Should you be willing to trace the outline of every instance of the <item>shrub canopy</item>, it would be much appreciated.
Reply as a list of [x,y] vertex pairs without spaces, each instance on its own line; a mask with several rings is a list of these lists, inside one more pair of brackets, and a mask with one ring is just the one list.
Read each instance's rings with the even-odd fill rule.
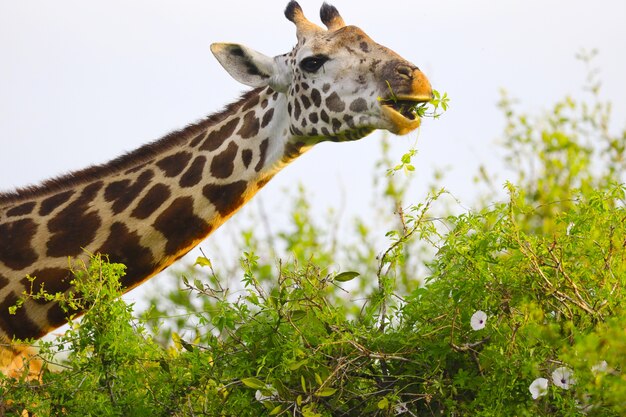
[[[495,178],[484,169],[477,176],[477,189],[484,189],[470,209],[461,210],[447,192],[435,189],[421,202],[405,202],[406,182],[401,171],[411,171],[412,149],[394,167],[384,143],[381,166],[390,172],[377,175],[381,205],[396,213],[386,225],[386,248],[378,249],[379,231],[364,219],[355,219],[353,236],[338,239],[333,216],[326,227],[316,225],[302,188],[294,198],[289,227],[264,241],[252,230],[242,230],[243,254],[239,270],[223,271],[215,264],[218,260],[201,257],[181,275],[179,288],[154,298],[152,307],[138,318],[119,296],[123,267],[96,255],[89,265],[76,265],[75,295],[24,294],[31,297],[57,297],[66,307],[91,306],[79,325],[71,322],[71,329],[56,341],[41,344],[41,356],[49,363],[38,381],[3,378],[0,391],[5,414],[19,415],[24,408],[38,415],[95,416],[264,416],[515,416],[619,416],[626,407],[626,321],[623,290],[626,279],[626,235],[623,180],[626,133],[610,134],[610,106],[600,101],[596,87],[583,103],[568,97],[540,115],[519,114],[505,94],[500,105],[507,123],[502,142],[511,177],[500,197]],[[62,361],[53,355],[61,351],[67,354]]]

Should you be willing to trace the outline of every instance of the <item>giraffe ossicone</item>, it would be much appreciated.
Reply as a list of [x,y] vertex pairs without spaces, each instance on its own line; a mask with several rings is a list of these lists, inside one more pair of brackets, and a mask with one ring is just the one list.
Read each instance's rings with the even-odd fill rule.
[[290,52],[271,58],[242,45],[227,43],[212,44],[211,51],[231,76],[254,89],[221,111],[105,164],[91,167],[46,181],[39,185],[0,194],[0,339],[7,345],[12,339],[38,338],[66,322],[65,314],[55,303],[27,299],[14,315],[8,311],[31,286],[27,276],[34,277],[33,292],[43,286],[48,293],[70,290],[68,258],[86,259],[88,253],[101,253],[128,267],[122,284],[129,290],[164,269],[199,243],[244,204],[283,167],[312,146],[322,141],[348,141],[362,138],[376,129],[384,129],[397,134],[405,134],[417,128],[421,120],[407,106],[429,101],[432,96],[430,83],[418,68],[389,49],[376,43],[359,28],[347,25],[334,7],[324,3],[319,13],[326,30],[308,20],[297,2],[290,1],[284,15],[296,25],[297,44]]

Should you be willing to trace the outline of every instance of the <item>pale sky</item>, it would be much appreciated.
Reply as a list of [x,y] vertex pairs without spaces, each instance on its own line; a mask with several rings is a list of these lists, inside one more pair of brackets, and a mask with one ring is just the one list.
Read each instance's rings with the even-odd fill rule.
[[[62,0],[0,0],[0,191],[30,184],[68,171],[103,162],[221,109],[248,88],[230,78],[209,52],[211,42],[241,42],[270,56],[288,52],[295,43],[295,27],[282,16],[287,1],[113,0],[100,1]],[[626,127],[626,2],[622,0],[515,0],[357,1],[333,0],[346,22],[361,27],[376,41],[392,49],[421,68],[436,89],[449,93],[452,108],[439,120],[424,120],[418,141],[416,188],[411,191],[415,202],[422,198],[435,167],[452,169],[442,184],[460,199],[471,202],[474,175],[480,163],[502,168],[494,149],[504,121],[495,106],[502,86],[521,102],[521,108],[535,110],[548,107],[566,94],[580,95],[585,76],[584,66],[574,57],[582,48],[600,50],[595,65],[600,68],[604,96],[613,102],[616,128]],[[367,214],[373,198],[370,180],[380,148],[380,135],[376,133],[352,144],[321,144],[285,169],[259,195],[275,222],[285,221],[283,189],[303,182],[311,194],[314,209],[321,213],[345,196],[345,215]],[[395,155],[399,158],[416,140],[414,135],[393,138]],[[321,0],[300,0],[306,15],[317,23]]]

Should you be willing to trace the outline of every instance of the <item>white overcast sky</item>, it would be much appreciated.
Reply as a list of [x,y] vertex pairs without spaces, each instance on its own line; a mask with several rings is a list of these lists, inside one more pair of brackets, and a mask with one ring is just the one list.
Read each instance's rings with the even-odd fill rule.
[[[223,41],[244,43],[270,56],[288,52],[295,42],[295,27],[282,16],[287,1],[113,0],[0,0],[0,191],[30,184],[86,165],[104,162],[222,108],[247,88],[231,79],[209,52],[209,43]],[[566,94],[578,95],[585,78],[584,66],[574,57],[581,48],[598,48],[600,53],[595,63],[601,70],[604,96],[613,102],[617,129],[626,126],[626,0],[551,0],[387,0],[337,0],[333,2],[347,22],[361,27],[376,41],[394,50],[423,69],[436,89],[449,93],[452,108],[439,120],[425,120],[418,140],[416,201],[421,198],[435,166],[452,168],[443,184],[462,200],[471,201],[474,174],[481,163],[500,168],[494,148],[504,122],[495,106],[502,86],[521,102],[522,109],[548,108]],[[380,134],[374,134],[363,140],[348,144],[322,144],[280,173],[260,194],[273,222],[284,216],[282,189],[304,183],[314,201],[314,210],[324,211],[344,194],[346,215],[363,214],[373,199],[370,180],[380,148]],[[321,0],[299,1],[310,20],[318,21]],[[415,135],[393,139],[397,158],[413,144]]]

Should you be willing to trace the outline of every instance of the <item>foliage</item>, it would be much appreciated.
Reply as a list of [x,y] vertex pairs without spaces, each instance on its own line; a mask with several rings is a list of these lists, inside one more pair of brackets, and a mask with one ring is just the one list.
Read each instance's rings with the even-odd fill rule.
[[[290,227],[263,241],[251,230],[241,231],[243,253],[239,271],[221,271],[215,259],[201,258],[183,274],[179,288],[155,300],[153,307],[138,319],[132,317],[132,308],[117,297],[123,268],[98,258],[76,271],[76,294],[61,300],[69,307],[92,306],[80,323],[57,341],[44,345],[41,356],[52,365],[54,351],[67,350],[69,355],[55,372],[45,371],[38,382],[5,378],[0,386],[6,414],[18,415],[25,407],[39,415],[313,416],[574,416],[619,416],[626,407],[626,320],[623,289],[626,279],[626,212],[622,182],[626,131],[616,136],[609,132],[610,106],[598,100],[598,89],[591,91],[591,104],[567,98],[539,117],[520,114],[505,95],[501,104],[507,123],[503,143],[512,172],[503,199],[494,191],[480,197],[474,209],[452,216],[445,207],[443,190],[434,190],[421,203],[405,205],[406,185],[397,168],[377,177],[382,205],[394,211],[382,251],[376,243],[377,235],[364,220],[355,220],[353,239],[345,242],[336,237],[335,220],[322,227],[312,218],[305,192],[301,189],[293,200]],[[492,185],[495,179],[483,168],[477,181]],[[392,166],[384,148],[382,169]]]

